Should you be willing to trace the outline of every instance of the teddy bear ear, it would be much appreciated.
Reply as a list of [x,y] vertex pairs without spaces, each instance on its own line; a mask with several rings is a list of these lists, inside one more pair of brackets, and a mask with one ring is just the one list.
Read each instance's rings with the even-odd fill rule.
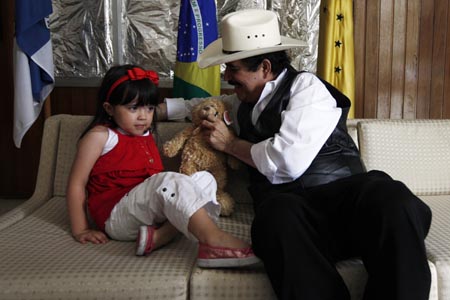
[[233,122],[231,118],[228,110],[226,110],[225,112],[224,110],[223,117],[224,121],[227,126],[228,124],[228,126],[232,124]]

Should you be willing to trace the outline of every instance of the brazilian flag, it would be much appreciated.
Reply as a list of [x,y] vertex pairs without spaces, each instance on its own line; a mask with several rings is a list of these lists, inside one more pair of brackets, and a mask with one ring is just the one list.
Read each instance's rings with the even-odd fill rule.
[[354,30],[353,15],[353,0],[322,0],[321,4],[318,55],[317,68],[317,74],[322,78],[331,83],[351,100],[352,106],[349,112],[349,118],[354,118],[355,81],[354,58],[354,39],[353,34]]
[[205,97],[220,95],[220,66],[216,66],[200,69],[197,63],[197,57],[202,53],[206,46],[218,38],[218,29],[216,7],[214,0],[181,0],[178,29],[177,46],[177,56],[174,73],[174,81],[173,96],[188,99],[195,97]]

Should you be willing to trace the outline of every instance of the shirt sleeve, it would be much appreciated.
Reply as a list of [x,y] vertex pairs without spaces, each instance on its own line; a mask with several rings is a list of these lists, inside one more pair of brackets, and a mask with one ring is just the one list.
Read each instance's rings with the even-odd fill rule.
[[298,75],[291,88],[291,98],[287,108],[281,115],[282,124],[279,132],[269,139],[253,145],[251,149],[252,158],[258,170],[267,177],[271,183],[276,184],[290,182],[301,176],[308,168],[336,126],[341,114],[341,109],[336,106],[336,102],[320,79],[310,73],[305,72]]
[[167,112],[168,120],[174,121],[175,120],[183,120],[190,115],[190,110],[187,109],[185,99],[181,98],[167,98],[166,97],[165,102],[167,106]]

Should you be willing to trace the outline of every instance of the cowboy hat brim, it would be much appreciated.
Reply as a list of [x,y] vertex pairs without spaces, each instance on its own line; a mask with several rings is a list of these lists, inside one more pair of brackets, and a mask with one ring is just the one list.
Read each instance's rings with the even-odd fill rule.
[[302,41],[283,36],[281,36],[281,43],[277,45],[269,47],[259,48],[254,49],[250,50],[239,51],[228,54],[223,52],[222,38],[217,39],[206,47],[204,51],[200,54],[197,61],[200,68],[204,68],[225,63],[242,59],[262,54],[280,51],[285,50],[292,48],[299,47],[304,47],[308,44]]

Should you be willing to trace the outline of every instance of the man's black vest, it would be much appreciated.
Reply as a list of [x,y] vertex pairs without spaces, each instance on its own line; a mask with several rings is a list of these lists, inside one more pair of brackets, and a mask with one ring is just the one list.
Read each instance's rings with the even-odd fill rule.
[[[328,90],[337,102],[337,106],[342,109],[342,114],[336,127],[319,152],[305,173],[289,185],[293,184],[298,188],[306,188],[330,182],[354,174],[364,172],[357,147],[348,133],[346,124],[348,112],[351,104],[350,100],[332,85],[321,79]],[[290,89],[294,80],[299,73],[295,69],[291,68],[286,73],[285,78],[268,104],[259,117],[255,126],[251,123],[251,114],[254,104],[241,103],[238,112],[238,120],[240,128],[240,138],[241,138],[253,143],[257,143],[272,137],[278,132],[281,126],[281,112],[286,109],[290,99]],[[261,188],[271,184],[266,177],[253,168],[249,168],[251,182]]]

